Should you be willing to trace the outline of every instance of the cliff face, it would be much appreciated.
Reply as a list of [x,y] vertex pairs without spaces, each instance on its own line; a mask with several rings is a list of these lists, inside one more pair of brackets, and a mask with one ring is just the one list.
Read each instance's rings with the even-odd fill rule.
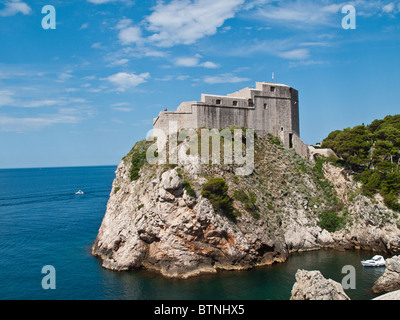
[[[325,175],[330,177],[333,183],[316,173],[311,164],[306,162],[293,152],[282,147],[272,137],[262,136],[255,140],[255,171],[251,176],[243,177],[235,176],[233,168],[228,166],[184,165],[176,166],[144,164],[136,181],[131,181],[132,158],[139,150],[135,147],[118,166],[105,216],[92,249],[92,254],[102,259],[103,267],[118,271],[144,268],[161,272],[164,276],[185,278],[207,272],[215,272],[219,269],[233,270],[244,269],[286,261],[290,252],[318,249],[322,247],[362,247],[364,242],[372,248],[377,247],[396,251],[400,246],[400,232],[397,227],[394,212],[385,211],[386,221],[374,220],[369,210],[373,207],[381,215],[381,206],[368,203],[359,195],[350,201],[348,195],[355,191],[354,183],[344,176],[345,181],[337,180],[343,175],[330,166],[324,168]],[[202,186],[212,177],[223,177],[229,187],[228,192],[239,215],[234,219],[214,210],[210,201],[201,195]],[[345,217],[347,231],[331,233],[318,226],[321,213],[334,208],[337,203],[345,203],[349,210],[345,212],[344,207],[338,206],[339,214]],[[244,192],[253,197],[251,209],[235,195]],[[372,243],[364,230],[381,231],[379,236],[373,235]],[[389,237],[385,228],[390,228]]]
[[386,207],[382,197],[378,195],[371,199],[365,196],[360,192],[361,184],[354,181],[353,177],[344,170],[325,163],[324,168],[324,173],[328,180],[331,181],[335,188],[339,197],[347,209],[346,225],[343,229],[332,234],[336,247],[347,249],[359,249],[386,252],[392,254],[398,254],[400,251],[400,225],[398,213],[391,210]]

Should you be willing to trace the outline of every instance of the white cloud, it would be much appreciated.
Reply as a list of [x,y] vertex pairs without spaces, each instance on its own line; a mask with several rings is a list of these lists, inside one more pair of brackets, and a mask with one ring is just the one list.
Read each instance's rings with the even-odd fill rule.
[[379,0],[373,1],[359,0],[335,2],[330,0],[321,1],[311,0],[293,0],[281,1],[259,0],[254,0],[247,3],[244,7],[245,10],[252,10],[251,14],[256,18],[265,22],[296,29],[303,28],[330,27],[341,27],[341,10],[346,5],[353,5],[356,9],[358,16],[369,17],[383,13],[399,13],[395,6],[398,4],[400,10],[400,5],[398,0],[390,2]]
[[125,107],[121,107],[115,106],[117,107],[112,107],[112,109],[117,111],[124,112],[131,112],[132,110],[131,108]]
[[142,40],[142,32],[140,28],[138,27],[131,26],[121,30],[118,36],[119,40],[125,45],[129,45],[135,43],[141,42]]
[[388,4],[384,6],[383,5],[382,11],[386,13],[390,13],[394,11],[395,7],[395,5],[392,1],[392,3]]
[[124,91],[127,89],[138,86],[139,85],[146,82],[150,78],[150,74],[148,73],[144,73],[136,75],[137,74],[131,73],[122,72],[115,74],[105,79],[117,86],[117,90],[120,91]]
[[42,128],[61,121],[62,123],[62,119],[42,117],[29,117],[21,118],[6,116],[0,116],[0,131],[7,132],[21,132],[35,130]]
[[[218,29],[223,26],[226,20],[234,17],[246,0],[215,1],[213,0],[173,0],[167,3],[160,0],[156,6],[151,8],[152,13],[139,23],[134,23],[132,19],[122,18],[115,27],[118,31],[118,38],[121,43],[126,46],[135,45],[139,48],[146,48],[149,53],[154,52],[159,56],[165,56],[165,53],[155,50],[149,50],[150,47],[172,47],[179,44],[190,45],[205,37],[216,34]],[[207,62],[202,66],[206,68],[215,68],[219,66],[211,62]],[[230,27],[226,27],[220,32],[230,30]]]
[[27,15],[31,13],[32,9],[25,3],[18,0],[12,0],[10,1],[5,3],[5,7],[1,10],[0,11],[0,17],[6,17],[13,16],[19,13],[22,13],[23,15]]
[[126,4],[127,5],[131,5],[135,3],[131,0],[86,0],[89,2],[98,5],[111,3],[118,2],[122,2]]
[[183,81],[184,81],[190,78],[190,76],[186,75],[181,75],[179,76],[178,77],[177,75],[176,80]]
[[284,52],[281,52],[277,53],[277,55],[283,58],[291,60],[300,60],[309,58],[310,54],[308,49],[296,49],[288,51]]
[[82,25],[79,30],[83,30],[88,28],[89,24],[90,23],[86,23],[82,24]]
[[69,93],[79,91],[79,89],[75,88],[67,88],[66,87],[65,92]]
[[214,0],[174,0],[168,3],[160,2],[153,8],[153,13],[146,18],[147,30],[154,33],[147,39],[157,45],[163,47],[171,47],[178,44],[182,44],[189,45],[204,37],[214,35],[219,27],[222,27],[226,20],[234,17],[236,13],[245,0],[216,1]]
[[299,48],[299,46],[305,46],[309,47],[316,46],[322,46],[322,44],[318,43],[302,42],[298,45],[298,40],[294,38],[287,38],[285,39],[279,39],[264,41],[255,41],[249,42],[244,45],[239,46],[229,51],[229,54],[233,56],[249,56],[257,54],[266,54],[290,60],[308,59],[310,56],[310,48]]
[[123,19],[121,19],[118,23],[116,27],[116,29],[117,29],[121,30],[129,27],[133,24],[133,20],[125,18]]
[[124,18],[119,21],[116,27],[116,29],[120,30],[118,36],[119,39],[123,45],[127,45],[138,44],[142,43],[144,40],[142,37],[142,31],[139,27],[135,26],[133,26],[133,20]]
[[23,132],[42,129],[51,125],[58,124],[72,124],[80,122],[83,118],[75,115],[65,114],[60,113],[58,114],[54,114],[44,115],[36,117],[15,117],[4,115],[0,115],[0,131],[5,132]]
[[119,107],[125,107],[130,105],[130,103],[124,102],[118,102],[120,103],[115,103],[110,106],[114,108]]
[[313,26],[324,26],[328,25],[335,26],[339,24],[334,18],[337,13],[340,12],[344,4],[327,4],[326,2],[304,1],[294,0],[296,1],[282,1],[264,4],[257,8],[256,15],[257,16],[264,21],[282,24],[286,26],[293,26],[296,28],[301,28]]
[[198,66],[199,62],[199,59],[196,57],[180,57],[175,60],[175,64],[176,66],[189,67],[194,67]]
[[219,65],[209,61],[207,61],[199,65],[205,68],[212,69],[220,68],[219,67]]
[[232,74],[221,74],[223,75],[215,76],[208,76],[203,79],[205,83],[211,84],[228,83],[236,83],[249,81],[252,79],[247,78],[243,78],[235,76]]
[[0,107],[3,106],[9,106],[14,104],[14,97],[13,99],[14,92],[7,90],[0,90]]
[[194,57],[180,57],[176,59],[174,63],[176,66],[185,67],[202,67],[210,69],[214,69],[219,67],[219,65],[209,61],[203,62],[205,63],[200,63],[200,60],[201,56],[197,55]]
[[103,47],[101,42],[95,42],[97,43],[93,43],[91,46],[91,48],[98,49],[102,49]]
[[30,102],[21,104],[21,107],[30,108],[46,107],[63,104],[64,102],[60,100],[53,100],[49,99],[47,100],[32,101]]
[[58,80],[55,81],[59,82],[62,82],[69,79],[73,77],[73,76],[71,73],[73,72],[69,70],[64,72],[63,72],[58,75]]
[[129,59],[125,59],[125,58],[123,59],[119,59],[111,62],[108,66],[113,67],[117,66],[121,66],[126,65],[129,61]]
[[72,107],[58,108],[56,112],[52,113],[45,113],[35,116],[18,116],[6,114],[0,114],[0,131],[5,132],[25,132],[35,130],[39,130],[52,125],[63,124],[76,124],[94,115],[94,112],[90,106],[83,106],[81,107]]
[[102,4],[109,3],[117,1],[118,0],[86,0],[89,2],[95,4]]

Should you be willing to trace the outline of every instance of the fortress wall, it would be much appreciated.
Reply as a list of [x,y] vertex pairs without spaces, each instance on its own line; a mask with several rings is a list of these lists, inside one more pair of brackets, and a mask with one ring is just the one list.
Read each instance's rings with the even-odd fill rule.
[[255,96],[253,100],[254,100],[255,107],[254,120],[253,118],[254,127],[253,127],[258,134],[262,134],[267,132],[271,132],[272,128],[269,123],[275,119],[275,113],[273,112],[274,108],[274,101],[269,101],[269,99],[264,98]]
[[187,102],[182,102],[179,107],[178,106],[177,112],[190,113],[192,113],[192,105],[196,104],[198,102],[193,101],[189,101]]
[[202,103],[209,105],[217,106],[230,107],[236,107],[245,108],[249,107],[249,98],[237,97],[218,96],[216,95],[206,95],[202,94],[201,101],[202,99]]
[[288,132],[292,132],[292,128],[291,109],[291,102],[288,100],[277,100],[276,102],[276,106],[277,110],[276,111],[277,115],[276,120],[276,128],[279,132],[283,131]]
[[252,95],[252,91],[255,90],[248,87],[243,89],[242,89],[238,91],[227,95],[229,97],[237,97],[250,98]]
[[245,108],[223,107],[203,105],[198,107],[197,112],[198,123],[198,127],[202,127],[222,129],[227,128],[232,126],[254,128],[253,119],[254,108]]
[[158,118],[154,122],[154,128],[161,129],[168,133],[169,131],[169,122],[173,121],[177,122],[178,130],[184,128],[211,128],[222,129],[234,126],[241,127],[252,128],[259,134],[270,133],[280,138],[286,147],[295,149],[297,153],[303,157],[308,158],[309,154],[308,146],[300,139],[299,116],[298,91],[285,85],[272,83],[256,83],[256,89],[245,88],[226,96],[212,95],[201,94],[201,102],[183,102],[178,108],[177,112],[161,112]]
[[303,159],[309,159],[310,157],[310,155],[308,145],[303,142],[298,135],[294,134],[293,137],[293,148],[295,149],[296,153],[300,155]]
[[163,130],[168,135],[169,131],[170,122],[174,121],[178,123],[177,124],[178,130],[184,128],[197,128],[197,117],[192,113],[169,112],[161,112],[157,120],[154,125],[153,124],[154,129],[159,129]]

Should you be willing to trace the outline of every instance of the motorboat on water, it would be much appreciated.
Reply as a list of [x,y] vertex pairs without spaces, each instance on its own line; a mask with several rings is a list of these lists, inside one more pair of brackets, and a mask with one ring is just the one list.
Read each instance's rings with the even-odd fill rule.
[[361,262],[364,267],[381,267],[386,265],[385,259],[382,256],[378,255],[377,255],[372,258],[373,259],[363,261]]
[[74,194],[78,195],[82,195],[85,193],[81,190],[80,190]]

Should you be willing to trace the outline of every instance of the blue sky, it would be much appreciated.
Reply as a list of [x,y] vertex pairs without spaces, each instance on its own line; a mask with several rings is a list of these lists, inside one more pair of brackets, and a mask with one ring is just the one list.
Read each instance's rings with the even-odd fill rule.
[[[131,0],[32,1],[14,0],[0,0],[0,168],[107,165],[117,164],[136,142],[145,138],[152,125],[152,121],[165,107],[172,111],[183,101],[199,100],[201,93],[226,94],[254,84],[258,81],[270,81],[274,71],[276,82],[287,84],[299,90],[301,138],[310,145],[325,138],[331,131],[363,123],[367,124],[377,118],[400,113],[398,94],[400,90],[400,1],[330,1],[210,0],[139,1]],[[356,30],[342,29],[342,7],[350,4],[357,10]],[[51,4],[56,10],[56,30],[42,29],[42,8]]]

